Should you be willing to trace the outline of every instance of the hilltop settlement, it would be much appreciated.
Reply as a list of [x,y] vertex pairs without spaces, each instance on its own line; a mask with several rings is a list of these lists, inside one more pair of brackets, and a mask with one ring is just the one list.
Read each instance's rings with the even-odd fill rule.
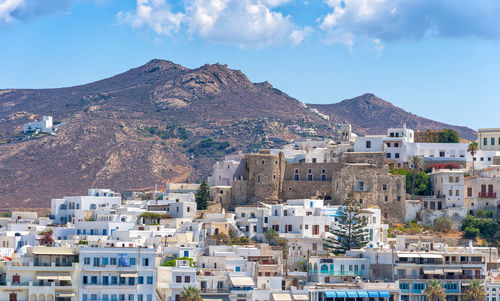
[[[477,141],[462,140],[454,130],[430,130],[418,132],[406,127],[388,129],[385,135],[356,135],[348,123],[335,125],[334,139],[310,139],[294,140],[280,148],[262,149],[253,153],[232,152],[215,164],[210,176],[199,183],[151,183],[155,189],[127,191],[89,187],[87,195],[56,197],[51,200],[50,215],[44,216],[35,212],[9,212],[0,218],[0,300],[59,301],[201,301],[353,301],[500,300],[500,259],[498,252],[500,235],[500,128],[479,129]],[[25,131],[53,132],[52,116],[45,116],[42,121],[26,124]],[[303,131],[299,126],[289,126],[295,131]]]

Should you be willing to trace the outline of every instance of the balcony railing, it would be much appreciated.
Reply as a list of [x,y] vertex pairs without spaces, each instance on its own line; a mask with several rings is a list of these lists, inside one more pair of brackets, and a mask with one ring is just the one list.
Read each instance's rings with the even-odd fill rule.
[[207,288],[200,288],[201,292],[205,294],[229,294],[230,292],[230,290],[222,288],[213,289]]
[[496,198],[496,193],[494,192],[479,192],[479,197],[482,198]]

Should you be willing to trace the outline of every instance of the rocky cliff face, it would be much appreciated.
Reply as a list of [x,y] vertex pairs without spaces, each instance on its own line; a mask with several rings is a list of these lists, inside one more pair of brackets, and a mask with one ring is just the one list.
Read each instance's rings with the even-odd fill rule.
[[372,94],[365,94],[358,97],[331,104],[313,104],[308,106],[318,109],[321,112],[330,116],[331,120],[335,120],[341,122],[346,122],[352,124],[354,131],[361,134],[385,134],[387,129],[391,127],[400,127],[406,123],[407,127],[419,131],[430,129],[439,129],[448,128],[457,130],[462,138],[471,140],[476,138],[476,132],[467,127],[455,126],[427,119],[408,112],[400,108],[396,107],[390,103]]
[[[86,193],[87,188],[109,188],[119,191],[153,186],[156,183],[168,181],[197,181],[206,176],[217,159],[234,151],[254,151],[260,148],[279,147],[288,140],[302,137],[286,128],[289,124],[315,128],[319,136],[328,137],[334,135],[334,127],[294,99],[266,83],[253,83],[240,71],[218,64],[189,69],[168,61],[153,60],[146,64],[110,78],[84,85],[58,89],[24,90],[0,90],[0,206],[4,208],[37,208],[49,206],[51,198]],[[370,100],[364,102],[352,101],[352,105],[313,106],[339,120],[351,121],[355,129],[371,132],[390,126],[398,126],[405,119],[410,127],[423,130],[424,122],[410,123],[406,117],[396,117],[400,109],[378,109],[377,103]],[[24,123],[40,119],[44,115],[49,115],[62,122],[55,136],[45,135],[30,137],[21,134]],[[374,120],[371,124],[365,120]]]

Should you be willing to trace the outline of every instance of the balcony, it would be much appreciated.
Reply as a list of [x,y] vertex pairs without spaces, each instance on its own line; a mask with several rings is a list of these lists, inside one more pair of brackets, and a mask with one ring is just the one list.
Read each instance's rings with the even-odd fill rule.
[[496,193],[494,192],[479,192],[479,197],[482,198],[496,198]]
[[200,289],[203,295],[204,294],[229,294],[230,292],[230,290],[222,288],[213,289],[207,288],[202,288]]

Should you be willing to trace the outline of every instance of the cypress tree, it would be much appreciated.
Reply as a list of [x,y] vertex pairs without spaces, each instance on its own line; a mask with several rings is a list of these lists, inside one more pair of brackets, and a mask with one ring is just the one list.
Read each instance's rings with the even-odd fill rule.
[[333,237],[325,239],[325,244],[329,249],[333,249],[335,253],[344,253],[349,250],[354,249],[358,249],[366,246],[369,241],[369,238],[365,229],[367,224],[366,219],[360,216],[361,211],[361,207],[354,198],[353,194],[348,194],[348,198],[339,210],[338,227],[334,228],[329,232],[333,234]]
[[202,180],[202,182],[199,187],[195,195],[195,200],[197,204],[197,210],[203,210],[207,209],[210,195],[209,191],[209,187],[205,180]]

